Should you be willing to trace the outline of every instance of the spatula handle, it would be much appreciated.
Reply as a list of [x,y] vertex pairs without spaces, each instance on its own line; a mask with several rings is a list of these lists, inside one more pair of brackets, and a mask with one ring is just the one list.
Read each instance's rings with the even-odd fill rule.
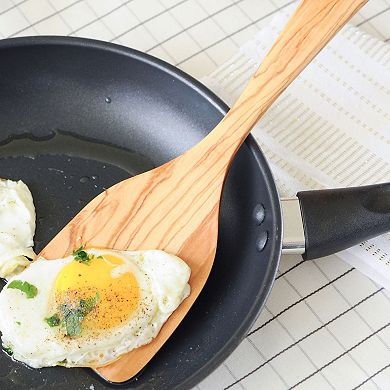
[[237,101],[226,116],[206,138],[205,142],[210,147],[225,142],[225,158],[231,159],[251,130],[267,110],[286,88],[311,61],[326,44],[351,18],[368,0],[302,0],[299,6],[273,46]]

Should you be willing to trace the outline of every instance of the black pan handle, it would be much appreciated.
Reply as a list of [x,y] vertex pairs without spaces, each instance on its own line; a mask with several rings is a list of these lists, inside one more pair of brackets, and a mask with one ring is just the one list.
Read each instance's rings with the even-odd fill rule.
[[359,187],[306,191],[297,193],[301,210],[305,240],[305,251],[302,255],[304,259],[314,259],[338,252],[366,240],[386,232],[390,230],[390,183],[379,184]]

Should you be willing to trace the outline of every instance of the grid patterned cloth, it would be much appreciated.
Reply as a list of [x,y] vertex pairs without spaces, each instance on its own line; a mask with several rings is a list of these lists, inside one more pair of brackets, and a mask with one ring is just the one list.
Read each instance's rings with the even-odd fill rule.
[[[248,335],[235,352],[211,375],[196,387],[197,390],[220,390],[229,388],[234,390],[281,389],[390,389],[390,293],[336,257],[331,257],[325,261],[302,262],[299,256],[284,256],[275,285],[266,307]],[[0,0],[0,38],[30,35],[70,35],[100,39],[134,47],[170,62],[197,78],[207,75],[229,58],[264,25],[268,24],[277,12],[294,2],[284,0],[61,0]],[[371,0],[351,22],[383,41],[390,40],[390,0]]]

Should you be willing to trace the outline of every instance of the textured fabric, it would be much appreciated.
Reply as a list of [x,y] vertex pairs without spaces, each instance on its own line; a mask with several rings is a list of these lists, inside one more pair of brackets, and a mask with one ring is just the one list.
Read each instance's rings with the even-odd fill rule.
[[[390,181],[390,46],[351,26],[346,26],[280,97],[252,132],[267,157],[273,171],[281,196],[294,195],[299,190],[361,185]],[[212,90],[229,104],[233,103],[287,21],[291,9],[280,13],[232,58],[203,80]],[[386,288],[390,290],[390,233],[358,245],[337,255]]]

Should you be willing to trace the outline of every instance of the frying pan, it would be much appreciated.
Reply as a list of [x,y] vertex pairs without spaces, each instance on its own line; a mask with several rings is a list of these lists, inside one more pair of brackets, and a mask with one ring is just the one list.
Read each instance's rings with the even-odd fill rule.
[[[128,177],[160,165],[182,153],[201,140],[222,118],[229,109],[225,104],[197,81],[170,65],[140,52],[116,45],[84,39],[53,37],[27,37],[0,41],[0,177],[24,180],[32,191],[37,212],[36,251],[40,251],[51,238],[88,202],[106,188]],[[80,389],[84,388],[163,389],[188,389],[200,382],[228,356],[243,338],[258,315],[273,284],[282,248],[282,220],[280,203],[273,178],[264,156],[250,135],[237,154],[228,176],[222,198],[218,247],[215,263],[207,284],[190,312],[169,340],[141,373],[131,380],[119,385],[106,382],[89,369],[67,369],[60,367],[33,370],[0,354],[0,387],[11,389]],[[284,213],[293,218],[287,226],[286,248],[290,251],[301,251],[308,258],[324,255],[386,230],[389,225],[389,184],[349,190],[299,193],[300,203],[296,199],[285,202]],[[340,226],[339,219],[348,221]],[[302,225],[306,234],[305,244]]]

